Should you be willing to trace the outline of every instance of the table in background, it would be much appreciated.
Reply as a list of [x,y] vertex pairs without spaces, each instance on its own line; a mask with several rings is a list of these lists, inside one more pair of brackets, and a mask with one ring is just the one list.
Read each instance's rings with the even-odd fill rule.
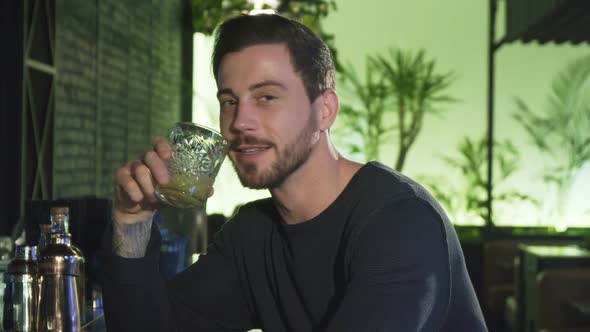
[[590,268],[590,251],[577,246],[549,246],[527,245],[521,245],[519,249],[520,264],[517,283],[518,283],[517,300],[520,311],[520,331],[536,331],[537,311],[538,296],[537,279],[540,273],[545,270],[553,268],[570,268],[586,266]]

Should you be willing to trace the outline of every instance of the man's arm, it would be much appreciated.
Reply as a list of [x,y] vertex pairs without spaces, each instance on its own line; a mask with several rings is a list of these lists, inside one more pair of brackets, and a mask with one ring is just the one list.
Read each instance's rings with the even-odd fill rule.
[[[428,204],[417,199],[406,199],[381,209],[369,217],[369,221],[359,233],[351,249],[350,266],[350,279],[345,293],[335,313],[327,323],[327,331],[438,331],[443,328],[451,299],[451,277],[449,256],[443,222],[440,216],[431,209]],[[469,331],[485,331],[485,327],[481,328]]]
[[228,225],[229,221],[221,232],[217,234],[212,244],[208,247],[207,254],[200,256],[198,262],[177,275],[168,285],[172,308],[178,323],[183,327],[182,331],[246,331],[255,328],[255,319],[247,302],[246,297],[249,291],[248,286],[243,284],[239,277],[235,267],[236,263],[231,253],[233,249],[229,240],[232,225]]
[[104,302],[105,318],[108,331],[175,331],[172,324],[170,308],[165,282],[160,274],[158,265],[160,241],[159,231],[156,225],[152,225],[151,221],[146,221],[141,224],[150,224],[150,233],[147,245],[143,248],[144,254],[133,258],[125,258],[119,253],[123,251],[133,253],[131,246],[123,250],[120,246],[115,250],[115,244],[119,243],[117,239],[116,221],[108,227],[103,238],[102,282]]
[[[114,227],[108,230],[103,242],[105,250],[103,273],[103,289],[107,330],[112,331],[156,331],[160,332],[185,331],[224,331],[249,330],[253,324],[248,307],[240,296],[242,290],[232,263],[232,258],[225,251],[230,251],[229,235],[219,236],[206,254],[197,262],[167,282],[161,276],[158,263],[159,259],[160,236],[158,227],[147,221],[151,226],[147,246],[124,245],[115,253],[116,238],[140,231],[140,237],[145,237],[144,228],[128,230],[117,235]],[[140,257],[129,258],[120,256],[120,252],[127,252]]]
[[149,243],[153,218],[153,213],[148,219],[132,224],[123,224],[114,220],[113,223],[112,250],[114,254],[126,258],[140,258],[145,256],[148,243]]

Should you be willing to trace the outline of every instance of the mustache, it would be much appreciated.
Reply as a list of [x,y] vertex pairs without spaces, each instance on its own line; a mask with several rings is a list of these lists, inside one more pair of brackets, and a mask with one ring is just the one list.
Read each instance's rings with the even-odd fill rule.
[[234,139],[230,142],[230,149],[235,149],[244,144],[249,145],[269,145],[271,146],[275,144],[272,141],[260,138],[258,138],[254,136],[248,136],[244,135],[246,136],[239,136]]

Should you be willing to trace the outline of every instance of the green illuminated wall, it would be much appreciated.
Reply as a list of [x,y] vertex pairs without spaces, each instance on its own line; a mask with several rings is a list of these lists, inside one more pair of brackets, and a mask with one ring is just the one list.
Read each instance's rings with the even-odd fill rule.
[[[423,132],[411,151],[404,170],[407,175],[417,178],[428,176],[440,178],[440,186],[458,187],[462,180],[461,173],[441,162],[441,155],[456,155],[456,147],[465,136],[475,139],[485,136],[486,126],[487,34],[488,1],[457,0],[444,2],[429,0],[370,0],[360,1],[338,0],[338,11],[331,13],[324,23],[325,30],[335,35],[335,43],[341,62],[353,64],[361,74],[367,56],[385,52],[392,47],[416,50],[422,48],[437,61],[437,67],[442,71],[454,70],[459,76],[448,92],[462,101],[451,106],[445,116],[426,118]],[[539,207],[526,203],[498,203],[494,212],[496,225],[526,225],[535,226],[556,225],[557,218],[551,215],[555,200],[553,190],[542,181],[542,171],[547,162],[531,144],[521,126],[513,120],[511,114],[516,111],[514,97],[521,97],[533,108],[538,109],[544,106],[552,78],[567,63],[581,56],[590,54],[590,46],[519,44],[510,44],[502,47],[496,55],[496,136],[498,140],[510,139],[520,153],[520,169],[497,189],[519,190],[541,202]],[[267,194],[263,192],[236,191],[239,186],[228,161],[216,184],[216,194],[209,202],[209,212],[221,211],[229,214],[237,202],[244,202]],[[590,183],[590,165],[585,165],[572,188],[568,220],[562,221],[568,226],[590,226],[589,204],[584,201],[584,190]],[[209,76],[208,83],[196,82],[196,95],[194,107],[195,121],[206,121],[216,125],[215,88]],[[210,75],[208,61],[210,52],[205,45],[195,48],[195,56],[200,57],[201,69],[195,64],[195,78]],[[464,211],[452,211],[451,215],[457,224],[482,224],[482,219]],[[393,138],[390,143],[381,147],[381,161],[390,166],[394,164],[396,142]],[[336,126],[333,131],[337,143],[343,130]],[[502,35],[502,14],[500,12],[498,29]],[[344,154],[361,161],[358,157],[341,148]],[[202,39],[204,43],[210,45],[210,39]],[[345,102],[347,96],[340,95]]]
[[[443,163],[437,156],[441,154],[453,154],[456,146],[463,136],[478,138],[485,134],[486,126],[486,93],[488,2],[467,0],[445,1],[416,0],[410,1],[389,1],[367,0],[362,2],[352,1],[338,1],[338,11],[328,17],[325,21],[325,29],[336,34],[336,46],[343,61],[349,61],[361,70],[366,55],[384,51],[391,46],[413,49],[425,48],[429,55],[437,59],[437,65],[443,70],[454,70],[461,76],[451,89],[450,94],[461,99],[444,117],[427,119],[425,130],[412,151],[404,171],[410,176],[419,177],[424,174],[441,174],[441,180],[456,177],[456,182],[461,181],[458,174]],[[565,45],[509,44],[500,49],[496,56],[496,136],[498,140],[509,139],[516,145],[521,156],[521,169],[502,186],[514,188],[534,197],[542,203],[540,209],[528,203],[497,204],[494,212],[496,225],[540,225],[555,224],[557,220],[549,215],[551,208],[555,204],[554,195],[541,179],[541,172],[546,162],[532,146],[522,128],[510,116],[516,109],[513,99],[518,96],[537,109],[544,106],[553,76],[567,63],[581,56],[590,54],[588,45],[577,46]],[[590,206],[583,200],[584,194],[582,190],[590,184],[590,165],[586,165],[578,177],[572,189],[569,225],[590,226],[590,215],[582,215]],[[384,148],[392,153],[382,153],[383,162],[393,165],[394,146]],[[455,216],[457,223],[479,223],[477,219],[470,215]],[[501,36],[503,29],[502,14],[500,10],[498,29]]]

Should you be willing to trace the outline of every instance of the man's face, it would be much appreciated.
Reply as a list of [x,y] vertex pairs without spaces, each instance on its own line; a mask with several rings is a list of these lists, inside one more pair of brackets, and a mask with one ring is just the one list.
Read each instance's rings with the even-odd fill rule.
[[308,158],[319,138],[319,120],[317,106],[309,101],[302,79],[294,70],[287,47],[283,44],[269,44],[248,47],[238,52],[229,53],[223,57],[220,65],[218,79],[218,98],[220,102],[220,124],[222,133],[230,142],[229,156],[243,185],[254,189],[275,188],[281,185],[286,178],[299,168]]

